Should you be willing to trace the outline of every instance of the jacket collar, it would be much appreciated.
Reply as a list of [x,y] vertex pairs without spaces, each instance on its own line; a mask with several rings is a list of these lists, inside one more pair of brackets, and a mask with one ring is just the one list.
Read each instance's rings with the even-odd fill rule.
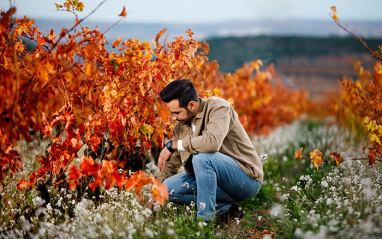
[[199,97],[200,101],[200,105],[199,110],[197,114],[194,119],[197,119],[202,118],[203,113],[202,115],[202,113],[205,105],[207,101],[207,99],[204,99]]

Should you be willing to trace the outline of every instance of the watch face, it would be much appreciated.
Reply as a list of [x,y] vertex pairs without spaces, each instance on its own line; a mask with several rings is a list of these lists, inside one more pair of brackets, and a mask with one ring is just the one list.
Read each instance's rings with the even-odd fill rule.
[[175,151],[172,147],[172,141],[170,141],[166,143],[166,148],[172,153]]
[[167,148],[172,148],[172,141],[168,141],[166,145]]

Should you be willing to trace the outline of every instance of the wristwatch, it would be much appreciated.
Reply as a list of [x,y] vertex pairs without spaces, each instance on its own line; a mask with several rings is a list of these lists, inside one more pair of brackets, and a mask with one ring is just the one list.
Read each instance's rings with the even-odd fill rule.
[[172,141],[168,141],[165,145],[166,148],[172,153],[176,152],[175,151],[172,147]]

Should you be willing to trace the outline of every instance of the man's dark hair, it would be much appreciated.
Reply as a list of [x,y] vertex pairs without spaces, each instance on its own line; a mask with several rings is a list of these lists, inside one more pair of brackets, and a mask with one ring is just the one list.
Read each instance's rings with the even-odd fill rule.
[[190,80],[186,79],[182,79],[180,80],[176,80],[170,83],[160,92],[160,96],[163,102],[168,103],[174,99],[178,99],[179,103],[179,107],[186,108],[189,102],[193,101],[197,102],[199,98],[197,91],[194,85]]

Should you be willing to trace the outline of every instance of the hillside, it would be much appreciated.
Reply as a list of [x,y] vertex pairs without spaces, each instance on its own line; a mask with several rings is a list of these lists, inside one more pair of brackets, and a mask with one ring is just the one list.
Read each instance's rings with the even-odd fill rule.
[[[373,60],[370,53],[367,50],[358,40],[350,37],[308,37],[286,36],[274,37],[276,36],[259,36],[255,37],[235,37],[211,39],[207,40],[210,46],[209,60],[218,60],[222,72],[231,72],[240,67],[245,63],[257,59],[261,59],[266,67],[272,62],[275,66],[277,76],[287,84],[293,87],[306,89],[311,92],[312,97],[319,97],[324,93],[337,86],[337,79],[341,78],[345,76],[356,78],[357,74],[354,70],[354,63],[359,60],[363,64],[366,69],[371,70],[373,66]],[[370,48],[377,50],[378,44],[382,44],[382,39],[365,39]]]

